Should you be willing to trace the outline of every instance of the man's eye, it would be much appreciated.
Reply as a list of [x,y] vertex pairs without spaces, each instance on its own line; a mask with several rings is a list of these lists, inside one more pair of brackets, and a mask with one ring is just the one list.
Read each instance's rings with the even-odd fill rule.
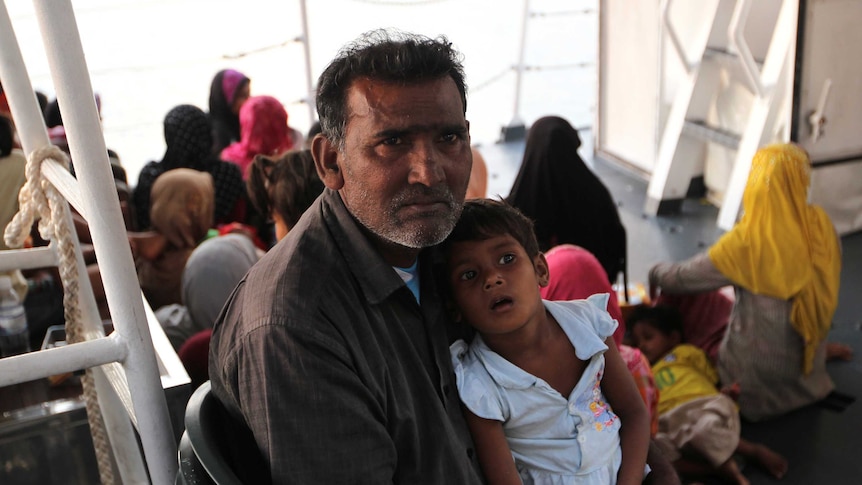
[[506,254],[500,258],[500,263],[503,264],[509,264],[515,260],[515,255],[511,254]]
[[475,272],[477,271],[469,270],[462,273],[461,274],[460,279],[465,281],[470,280],[471,280],[476,277],[477,273]]
[[459,135],[454,133],[448,133],[450,134],[446,134],[441,137],[442,141],[449,143],[455,142],[459,140]]
[[384,139],[382,142],[382,144],[391,146],[398,145],[402,143],[402,139],[399,137],[395,136]]

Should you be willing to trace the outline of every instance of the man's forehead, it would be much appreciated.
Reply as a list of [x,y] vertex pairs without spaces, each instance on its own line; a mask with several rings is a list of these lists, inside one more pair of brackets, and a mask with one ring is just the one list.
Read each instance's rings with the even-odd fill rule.
[[[463,119],[463,108],[460,95],[454,82],[450,77],[446,76],[440,78],[410,82],[402,82],[388,81],[364,77],[355,79],[346,91],[346,114],[348,119],[357,116],[384,116],[390,114],[397,115],[409,113],[414,109],[419,109],[428,105],[436,106],[434,111],[443,114],[450,112]],[[410,97],[410,102],[405,102],[404,97]]]

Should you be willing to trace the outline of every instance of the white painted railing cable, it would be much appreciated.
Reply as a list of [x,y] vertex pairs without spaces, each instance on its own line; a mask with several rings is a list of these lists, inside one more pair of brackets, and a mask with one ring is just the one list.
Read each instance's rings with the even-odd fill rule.
[[[10,247],[22,247],[36,218],[42,239],[56,241],[59,258],[59,269],[64,291],[63,301],[67,343],[72,344],[83,341],[82,314],[78,304],[79,281],[74,237],[71,230],[65,223],[65,211],[68,207],[63,196],[46,180],[41,177],[41,165],[44,160],[53,159],[68,167],[69,161],[65,153],[54,145],[40,148],[30,153],[26,167],[26,182],[19,192],[19,210],[4,232],[5,243]],[[102,484],[116,484],[113,472],[112,453],[98,401],[92,370],[87,368],[81,379],[89,426],[94,446],[100,477]]]

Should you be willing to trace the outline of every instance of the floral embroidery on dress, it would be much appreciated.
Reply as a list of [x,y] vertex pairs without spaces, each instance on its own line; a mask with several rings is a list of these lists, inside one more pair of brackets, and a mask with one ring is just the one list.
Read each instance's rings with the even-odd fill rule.
[[[601,391],[601,381],[605,367],[601,366],[592,380],[592,390],[582,395],[581,404],[586,404],[586,408],[590,411],[590,424],[596,431],[613,430],[613,425],[619,419],[605,401]],[[584,402],[588,400],[588,403]]]

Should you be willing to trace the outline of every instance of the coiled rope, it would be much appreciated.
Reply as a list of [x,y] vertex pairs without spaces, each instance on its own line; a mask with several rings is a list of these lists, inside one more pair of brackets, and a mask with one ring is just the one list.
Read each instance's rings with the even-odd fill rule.
[[[50,145],[33,151],[29,156],[25,171],[27,181],[18,193],[19,211],[7,226],[4,235],[8,247],[21,247],[28,235],[35,219],[39,218],[38,229],[43,239],[56,241],[59,258],[58,267],[64,289],[64,310],[66,334],[69,344],[83,341],[82,315],[78,302],[79,284],[74,235],[67,223],[66,212],[68,206],[63,196],[41,173],[41,166],[44,160],[53,159],[69,169],[69,157],[56,146]],[[112,452],[99,406],[91,368],[87,369],[85,375],[81,378],[88,419],[102,484],[111,485],[115,483],[112,462]]]

